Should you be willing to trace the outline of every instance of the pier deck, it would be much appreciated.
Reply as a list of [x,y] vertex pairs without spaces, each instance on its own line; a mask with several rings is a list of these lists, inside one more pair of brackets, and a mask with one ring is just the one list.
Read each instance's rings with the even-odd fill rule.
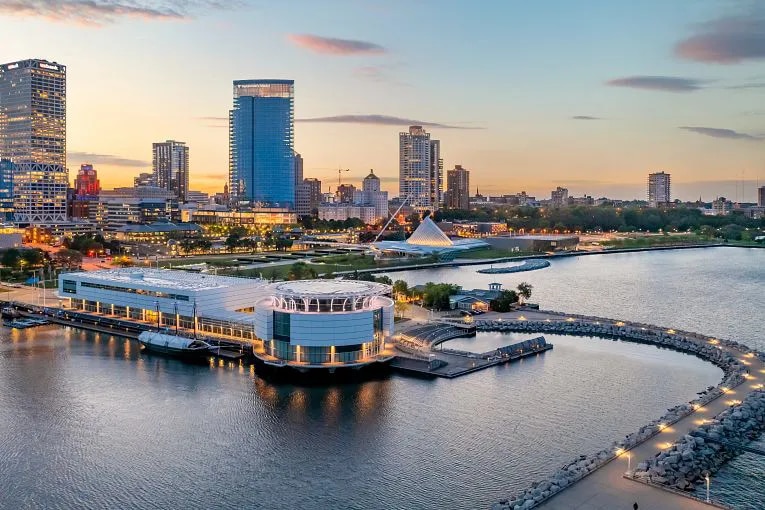
[[[495,351],[484,353],[474,353],[446,349],[428,352],[429,357],[422,354],[411,354],[400,351],[390,364],[391,367],[401,372],[431,377],[455,378],[484,369],[518,360],[530,356],[535,356],[553,348],[552,344],[545,343],[536,348],[520,352],[514,352],[504,356],[494,356]],[[431,368],[432,361],[440,362],[436,368]]]

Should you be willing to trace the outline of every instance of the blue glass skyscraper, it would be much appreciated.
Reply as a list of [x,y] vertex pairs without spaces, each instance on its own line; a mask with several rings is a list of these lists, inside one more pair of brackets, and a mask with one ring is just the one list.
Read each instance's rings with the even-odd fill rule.
[[232,201],[239,205],[295,208],[294,125],[294,80],[259,80],[238,80],[233,82],[234,93],[233,108],[229,113],[229,185]]

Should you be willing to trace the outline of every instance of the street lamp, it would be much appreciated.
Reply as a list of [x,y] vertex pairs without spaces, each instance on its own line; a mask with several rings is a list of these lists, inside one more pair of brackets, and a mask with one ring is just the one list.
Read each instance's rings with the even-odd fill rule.
[[709,474],[705,474],[706,488],[706,503],[711,503],[710,498],[710,481]]

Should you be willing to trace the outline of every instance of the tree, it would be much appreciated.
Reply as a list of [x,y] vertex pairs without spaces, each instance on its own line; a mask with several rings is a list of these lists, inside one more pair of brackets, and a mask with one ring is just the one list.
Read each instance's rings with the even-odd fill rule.
[[421,221],[420,214],[416,212],[412,213],[406,217],[406,221],[411,225],[412,229],[413,230],[417,228],[420,224]]
[[395,301],[394,306],[394,311],[397,316],[401,318],[405,317],[406,314],[410,307],[409,303],[405,301]]
[[53,254],[53,260],[56,265],[69,269],[80,267],[83,257],[80,251],[64,248]]
[[530,299],[532,292],[533,286],[526,282],[521,282],[517,287],[517,293],[524,301]]
[[374,281],[380,283],[390,285],[392,285],[392,281],[391,278],[386,275],[381,275],[383,276],[376,277],[375,276]]
[[494,311],[504,313],[510,311],[512,306],[519,301],[517,293],[512,290],[502,290],[498,296],[498,297],[490,301],[490,308]]
[[394,295],[409,296],[409,290],[407,282],[403,280],[396,280],[393,284],[393,291]]
[[13,268],[18,268],[20,264],[21,258],[21,254],[19,250],[14,248],[11,248],[4,251],[0,260],[3,266]]
[[44,254],[42,250],[36,249],[32,249],[28,250],[23,250],[21,253],[21,257],[24,262],[26,266],[32,267],[42,265],[45,259]]
[[450,284],[427,282],[423,295],[423,305],[427,308],[432,308],[436,310],[445,310],[449,308],[449,297],[459,291],[459,287],[455,285]]

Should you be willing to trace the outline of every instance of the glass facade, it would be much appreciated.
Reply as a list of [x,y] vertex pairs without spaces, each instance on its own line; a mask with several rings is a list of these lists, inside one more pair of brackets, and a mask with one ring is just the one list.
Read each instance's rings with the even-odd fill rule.
[[153,156],[152,160],[154,180],[160,188],[170,191],[184,203],[187,199],[189,184],[189,148],[182,142],[171,140],[153,144]]
[[234,82],[234,97],[233,108],[229,114],[229,148],[230,152],[229,175],[229,190],[236,202],[252,206],[287,207],[294,210],[295,202],[294,123],[294,80],[240,80]]
[[13,178],[15,169],[15,165],[8,159],[0,159],[0,221],[12,221],[14,214],[13,185]]
[[407,198],[407,204],[419,211],[429,210],[434,211],[438,209],[442,201],[443,189],[443,161],[440,155],[440,140],[431,140],[430,135],[420,126],[411,126],[408,132],[399,134],[400,163],[399,186],[399,192],[400,198]]
[[14,220],[20,223],[53,223],[66,221],[66,191],[69,184],[66,166],[66,69],[63,65],[35,59],[0,65],[0,158],[12,161],[16,166],[14,173]]

